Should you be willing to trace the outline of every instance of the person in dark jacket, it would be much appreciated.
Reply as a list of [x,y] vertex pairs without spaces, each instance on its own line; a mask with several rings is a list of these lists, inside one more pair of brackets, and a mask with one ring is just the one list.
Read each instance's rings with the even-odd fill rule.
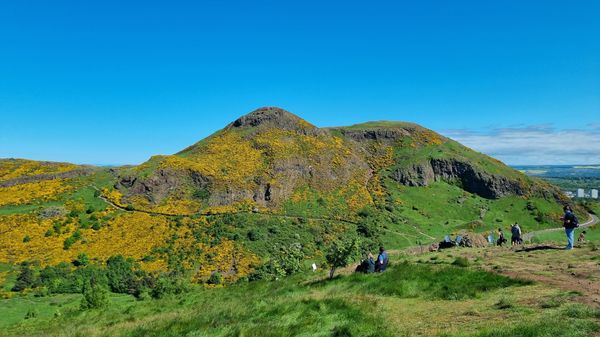
[[381,246],[379,250],[379,254],[376,262],[375,269],[376,272],[383,272],[386,270],[389,260],[389,259],[388,255],[383,246]]
[[506,239],[503,231],[502,228],[498,228],[498,233],[499,237],[497,241],[497,245],[500,246],[501,246],[507,242],[507,239]]
[[567,237],[567,245],[565,248],[567,251],[573,249],[574,241],[574,234],[575,228],[579,227],[578,221],[571,207],[567,205],[564,208],[565,213],[562,218],[563,222],[563,226],[565,229],[565,233]]
[[514,247],[514,245],[522,244],[522,240],[521,235],[522,237],[522,232],[520,227],[518,223],[515,223],[515,224],[511,226],[511,243]]

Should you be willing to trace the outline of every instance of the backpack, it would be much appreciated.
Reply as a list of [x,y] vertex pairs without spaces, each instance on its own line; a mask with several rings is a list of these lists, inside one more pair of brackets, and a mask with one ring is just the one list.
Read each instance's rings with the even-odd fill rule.
[[579,223],[577,218],[573,212],[568,212],[565,216],[565,220],[570,220],[570,226],[566,226],[565,224],[565,227],[570,228],[575,228],[579,227]]

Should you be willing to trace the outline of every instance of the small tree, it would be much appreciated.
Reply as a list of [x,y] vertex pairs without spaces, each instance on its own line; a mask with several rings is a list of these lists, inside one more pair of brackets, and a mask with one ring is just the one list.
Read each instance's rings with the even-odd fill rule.
[[74,265],[77,266],[87,266],[89,263],[89,258],[87,254],[83,252],[81,252],[73,262]]
[[330,268],[330,273],[329,277],[332,279],[337,268],[346,267],[352,260],[359,251],[360,244],[358,238],[354,238],[350,239],[345,239],[334,241],[329,248],[327,252],[325,257]]
[[97,283],[92,280],[91,282],[85,282],[82,293],[83,294],[83,298],[81,302],[81,309],[93,309],[106,307],[109,303],[108,292],[104,287]]
[[12,291],[19,292],[23,290],[32,286],[35,280],[33,272],[30,267],[29,263],[23,262],[20,267],[20,271],[15,284],[12,289]]

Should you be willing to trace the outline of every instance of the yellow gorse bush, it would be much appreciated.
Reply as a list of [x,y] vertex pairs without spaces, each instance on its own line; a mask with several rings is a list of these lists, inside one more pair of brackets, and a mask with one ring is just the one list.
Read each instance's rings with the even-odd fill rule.
[[20,159],[8,159],[6,160],[0,160],[0,181],[7,180],[29,176],[33,176],[43,174],[67,172],[78,168],[77,165],[65,163],[51,163]]
[[60,179],[55,179],[16,185],[7,187],[0,187],[0,206],[9,205],[27,204],[36,201],[47,201],[56,199],[59,194],[69,191],[73,188],[66,184],[64,180]]

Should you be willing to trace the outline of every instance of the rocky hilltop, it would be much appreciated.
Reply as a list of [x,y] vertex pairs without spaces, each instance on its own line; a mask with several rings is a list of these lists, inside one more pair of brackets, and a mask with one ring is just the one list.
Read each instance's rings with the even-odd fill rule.
[[115,186],[123,195],[123,202],[142,208],[150,208],[167,203],[187,201],[187,211],[192,212],[219,206],[246,205],[276,209],[299,196],[317,199],[326,194],[347,200],[349,204],[339,203],[346,213],[354,213],[373,202],[372,190],[383,189],[381,182],[387,178],[406,186],[427,186],[437,181],[444,181],[487,199],[495,199],[510,195],[539,195],[560,200],[564,197],[557,189],[519,173],[491,157],[478,153],[417,124],[393,122],[374,122],[339,128],[319,128],[289,112],[273,106],[258,109],[237,119],[220,131],[172,156],[157,156],[136,168],[119,171],[119,183]]

